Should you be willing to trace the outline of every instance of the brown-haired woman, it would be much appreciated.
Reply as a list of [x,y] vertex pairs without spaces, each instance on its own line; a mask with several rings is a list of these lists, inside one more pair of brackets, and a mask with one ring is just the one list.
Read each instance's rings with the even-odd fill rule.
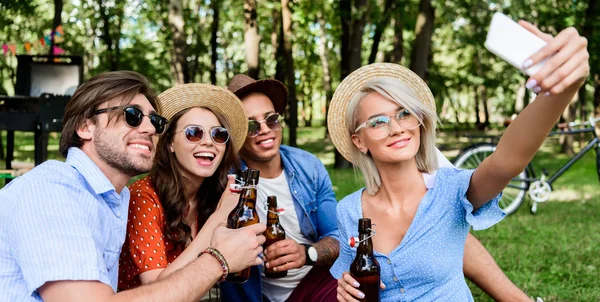
[[237,153],[244,141],[247,131],[247,123],[240,100],[232,93],[222,88],[205,84],[186,84],[169,89],[158,96],[158,101],[169,123],[158,143],[153,167],[148,176],[137,181],[130,186],[131,195],[126,239],[121,254],[119,269],[119,289],[123,290],[162,279],[193,260],[209,245],[213,229],[220,223],[225,222],[227,215],[236,204],[238,196],[229,191],[227,177],[228,171],[239,166]]

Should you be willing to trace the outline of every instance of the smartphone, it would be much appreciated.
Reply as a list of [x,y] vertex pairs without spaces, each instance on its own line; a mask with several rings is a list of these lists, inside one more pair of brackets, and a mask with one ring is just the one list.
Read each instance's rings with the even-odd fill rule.
[[544,64],[549,58],[549,56],[537,64],[526,69],[521,65],[532,55],[538,51],[547,44],[546,42],[520,25],[504,14],[497,12],[493,16],[485,42],[485,47],[491,52],[525,73],[530,76],[534,74],[542,68]]

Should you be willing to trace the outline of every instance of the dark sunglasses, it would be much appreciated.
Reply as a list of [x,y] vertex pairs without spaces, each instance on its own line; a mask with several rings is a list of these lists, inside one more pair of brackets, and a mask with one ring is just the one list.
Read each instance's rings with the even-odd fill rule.
[[260,133],[261,125],[262,123],[266,123],[267,126],[272,130],[279,130],[281,127],[280,119],[280,115],[276,113],[275,113],[266,117],[262,120],[261,121],[251,120],[248,121],[248,136],[251,137],[255,137]]
[[[203,138],[206,130],[203,127],[195,125],[189,125],[184,128],[184,130],[175,133],[183,132],[187,141],[194,144],[199,143]],[[227,129],[223,127],[214,127],[210,129],[210,137],[212,141],[216,144],[220,144],[221,145],[226,143],[229,139],[229,134]]]
[[166,124],[169,123],[167,119],[155,113],[148,114],[144,114],[142,110],[136,107],[132,106],[118,106],[107,108],[99,109],[93,112],[93,115],[96,115],[108,112],[114,110],[123,110],[125,122],[131,127],[138,127],[142,123],[144,116],[148,116],[152,125],[153,125],[158,135],[164,132]]

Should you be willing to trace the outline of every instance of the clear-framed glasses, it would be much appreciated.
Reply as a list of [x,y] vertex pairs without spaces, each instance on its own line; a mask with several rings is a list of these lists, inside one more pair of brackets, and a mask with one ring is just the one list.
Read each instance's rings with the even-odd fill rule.
[[155,129],[157,134],[161,134],[164,130],[168,120],[156,113],[144,114],[142,110],[134,106],[116,106],[114,107],[104,108],[96,110],[92,113],[95,115],[106,113],[109,111],[118,110],[123,110],[125,122],[131,127],[135,128],[141,125],[144,116],[148,116],[152,125],[153,125]]
[[[176,133],[183,132],[185,137],[187,141],[193,144],[199,143],[203,138],[206,132],[206,131],[202,126],[194,125],[189,125],[184,128],[184,130],[175,132]],[[230,136],[227,129],[223,127],[218,126],[216,127],[212,127],[209,132],[211,140],[216,144],[222,145],[228,142]]]
[[377,116],[372,118],[361,124],[356,128],[355,133],[364,128],[367,134],[371,137],[375,139],[380,139],[385,137],[389,135],[391,129],[391,125],[392,119],[395,119],[398,124],[405,130],[412,130],[417,128],[422,124],[408,109],[402,109],[395,114],[391,116]]
[[261,124],[264,123],[272,130],[281,130],[281,117],[278,113],[274,113],[265,117],[265,119],[259,121],[253,120],[248,120],[248,137],[256,137],[260,132]]

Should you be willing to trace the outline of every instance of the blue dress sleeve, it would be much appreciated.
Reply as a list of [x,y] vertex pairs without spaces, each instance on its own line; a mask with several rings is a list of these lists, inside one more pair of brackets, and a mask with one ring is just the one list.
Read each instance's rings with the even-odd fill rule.
[[462,170],[454,169],[455,173],[456,181],[459,185],[458,192],[458,198],[464,209],[466,222],[472,226],[474,230],[481,230],[489,228],[502,220],[505,216],[505,214],[499,206],[499,201],[502,195],[501,193],[496,196],[491,200],[487,202],[481,207],[475,211],[473,211],[474,207],[467,198],[466,194],[470,184],[471,177],[475,170]]

